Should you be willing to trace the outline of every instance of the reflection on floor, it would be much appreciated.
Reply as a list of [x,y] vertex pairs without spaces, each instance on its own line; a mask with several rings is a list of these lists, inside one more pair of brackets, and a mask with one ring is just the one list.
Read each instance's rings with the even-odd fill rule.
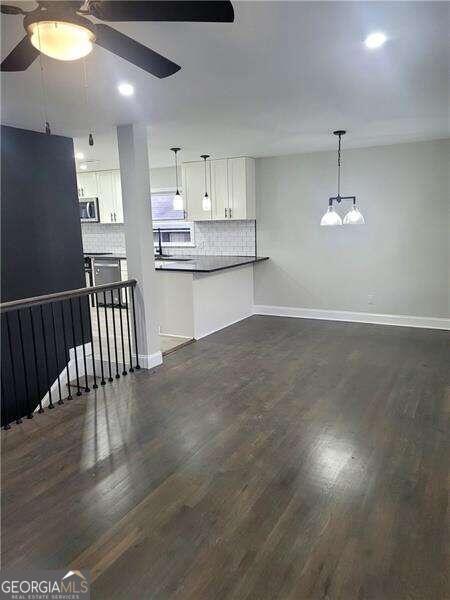
[[[125,361],[129,362],[129,339],[133,345],[133,335],[131,315],[128,323],[125,309],[114,308],[110,307],[99,306],[99,311],[100,328],[98,327],[97,312],[96,307],[91,307],[91,314],[94,348],[95,355],[99,356],[100,350],[100,344],[103,355],[106,359],[108,348],[107,340],[109,340],[109,347],[112,362],[115,362],[115,349],[117,346],[118,358],[120,364],[123,360],[123,354],[125,357]],[[160,335],[160,349],[163,354],[170,353],[194,341],[190,338],[167,335]],[[101,336],[99,338],[99,329]]]

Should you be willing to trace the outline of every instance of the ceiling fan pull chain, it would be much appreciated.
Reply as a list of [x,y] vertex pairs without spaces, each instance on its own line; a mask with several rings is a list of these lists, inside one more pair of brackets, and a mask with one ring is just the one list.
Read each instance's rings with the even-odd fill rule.
[[90,131],[88,139],[89,146],[94,146],[94,139],[93,139],[91,117],[89,110],[88,93],[88,83],[87,72],[86,59],[84,56],[83,61],[83,66],[84,86],[85,104],[89,129]]
[[339,134],[338,153],[338,196],[340,199],[340,192],[341,174],[341,135],[343,134]]
[[[43,110],[43,118],[45,125],[45,132],[47,135],[51,135],[51,130],[48,118],[47,102],[46,83],[43,62],[42,53],[39,54],[40,74],[41,87]],[[38,33],[39,43],[40,45],[40,29],[38,25],[37,29]]]

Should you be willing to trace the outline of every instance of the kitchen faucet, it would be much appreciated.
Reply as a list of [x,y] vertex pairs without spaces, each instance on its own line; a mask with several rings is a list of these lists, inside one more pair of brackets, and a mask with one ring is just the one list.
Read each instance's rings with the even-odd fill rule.
[[159,228],[157,229],[158,233],[158,247],[156,251],[156,254],[160,256],[164,255],[163,254],[162,247],[162,242],[161,229]]

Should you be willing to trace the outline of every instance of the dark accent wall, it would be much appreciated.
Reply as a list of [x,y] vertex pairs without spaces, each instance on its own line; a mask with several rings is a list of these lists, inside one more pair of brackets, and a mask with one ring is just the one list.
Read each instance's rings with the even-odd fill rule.
[[[1,302],[8,301],[81,287],[85,285],[73,142],[70,138],[39,133],[1,125]],[[57,373],[61,371],[68,359],[68,348],[74,346],[70,328],[67,332],[68,344],[64,346],[61,323],[61,306],[55,305],[52,312],[51,307],[33,309],[36,332],[37,356],[35,361],[31,336],[31,320],[29,311],[23,311],[22,319],[24,354],[21,349],[17,313],[8,314],[13,349],[10,354],[5,315],[2,319],[2,407],[8,421],[17,410],[25,415],[45,393],[49,383],[55,380]],[[75,343],[80,343],[79,306],[75,305]],[[44,342],[47,343],[47,361],[45,361]],[[70,312],[66,306],[66,318],[70,319]],[[53,330],[53,316],[56,325]]]
[[2,302],[80,287],[84,285],[81,230],[79,213],[73,142],[71,138],[44,134],[10,127],[1,126],[1,248],[2,252],[1,295]]

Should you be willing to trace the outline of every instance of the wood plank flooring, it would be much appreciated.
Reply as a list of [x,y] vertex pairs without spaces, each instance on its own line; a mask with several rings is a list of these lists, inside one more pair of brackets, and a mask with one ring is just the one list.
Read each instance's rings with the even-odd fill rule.
[[448,572],[448,506],[450,351],[448,332],[370,325],[255,316],[166,356],[165,365],[154,372],[139,372],[75,400],[2,433],[2,566],[90,569],[93,580],[93,599],[221,600],[404,600],[442,600],[450,598]]

